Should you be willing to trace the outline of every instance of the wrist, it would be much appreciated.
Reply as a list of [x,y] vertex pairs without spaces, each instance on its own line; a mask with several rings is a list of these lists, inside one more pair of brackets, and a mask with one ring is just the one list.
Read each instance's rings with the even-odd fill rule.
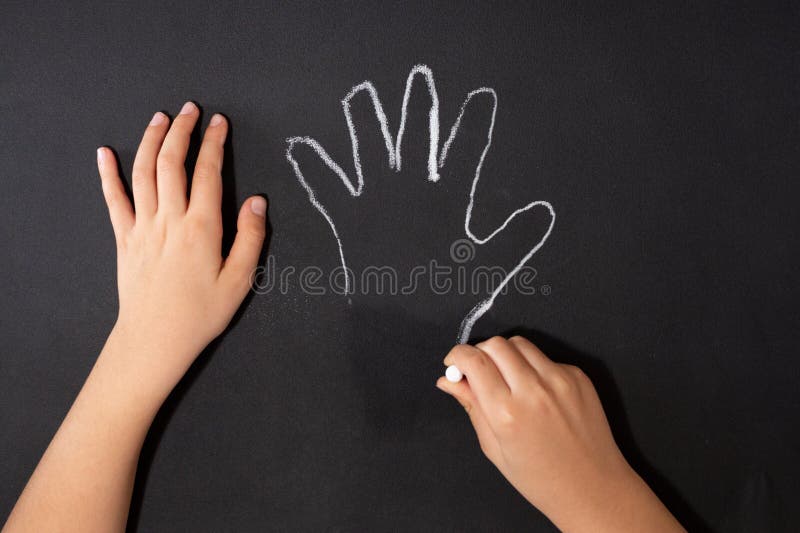
[[629,497],[630,487],[635,484],[637,477],[634,471],[624,460],[615,466],[604,465],[602,469],[591,463],[580,465],[568,476],[558,479],[545,504],[536,506],[561,530],[566,532],[591,530],[600,532],[613,531],[609,527],[609,518],[619,511],[618,506],[620,502]]
[[112,330],[104,346],[71,409],[68,417],[90,420],[94,427],[103,428],[106,435],[114,435],[116,439],[141,444],[151,423],[166,397],[150,384],[145,384],[135,366],[131,364],[125,341]]
[[581,490],[572,500],[570,505],[559,506],[559,510],[548,516],[563,531],[588,531],[607,532],[643,530],[664,532],[684,531],[640,476],[623,459],[623,463],[609,472],[604,472],[588,477]]
[[101,374],[118,387],[116,396],[132,400],[146,413],[152,412],[153,417],[198,353],[167,339],[160,339],[155,336],[150,336],[118,319],[112,330],[92,372]]

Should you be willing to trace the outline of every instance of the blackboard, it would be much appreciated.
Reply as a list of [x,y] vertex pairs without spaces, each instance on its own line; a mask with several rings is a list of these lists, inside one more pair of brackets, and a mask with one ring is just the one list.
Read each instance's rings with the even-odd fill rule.
[[[509,289],[473,327],[472,339],[519,331],[558,361],[580,364],[595,382],[623,452],[690,531],[789,531],[800,522],[795,496],[800,488],[798,259],[800,137],[798,9],[790,3],[512,3],[295,2],[283,4],[216,3],[5,3],[0,17],[0,223],[2,308],[0,312],[0,514],[5,518],[80,387],[116,318],[115,251],[93,159],[96,146],[113,146],[128,180],[133,156],[148,118],[159,108],[173,116],[187,98],[202,106],[204,124],[215,111],[228,115],[232,127],[224,171],[226,220],[245,196],[260,192],[270,199],[271,239],[261,264],[287,273],[287,284],[249,295],[232,328],[202,354],[159,414],[143,450],[130,515],[131,531],[553,531],[553,526],[522,499],[482,455],[461,407],[433,387],[468,309],[487,295],[438,294],[424,287],[410,295],[312,293],[297,275],[312,266],[328,274],[342,262],[330,225],[313,206],[287,158],[287,138],[310,136],[354,179],[352,147],[341,99],[367,79],[378,93],[392,137],[397,135],[407,78],[417,64],[427,67],[436,83],[442,147],[469,91],[490,87],[498,97],[493,137],[474,196],[472,230],[485,237],[516,208],[547,200],[557,215],[550,237],[528,263],[528,293]],[[448,262],[454,242],[464,238],[464,216],[477,154],[491,118],[490,94],[469,108],[438,183],[427,182],[431,95],[419,76],[408,100],[401,173],[391,168],[375,112],[365,92],[352,98],[365,186],[357,199],[305,144],[293,154],[340,224],[345,256],[354,265],[390,266],[402,272],[433,259]],[[547,229],[548,214],[540,210],[524,224],[508,227],[499,245],[474,245],[472,265],[514,265]]]

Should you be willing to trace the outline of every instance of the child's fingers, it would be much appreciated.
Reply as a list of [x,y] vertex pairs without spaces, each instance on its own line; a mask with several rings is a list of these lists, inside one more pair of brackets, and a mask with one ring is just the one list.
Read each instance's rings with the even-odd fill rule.
[[157,208],[156,175],[156,160],[169,124],[169,118],[163,113],[157,111],[152,118],[143,136],[135,157],[132,170],[132,187],[136,212],[139,217],[153,216]]
[[449,381],[445,376],[441,376],[436,383],[437,388],[449,394],[455,398],[468,413],[470,412],[473,406],[477,404],[477,400],[465,379],[455,383]]
[[516,346],[508,340],[500,336],[496,336],[484,341],[476,344],[475,346],[487,354],[494,362],[506,382],[512,390],[527,389],[531,380],[538,380],[539,378],[536,372],[519,351]]
[[199,116],[199,110],[193,102],[187,102],[175,118],[172,125],[167,133],[157,159],[157,174],[156,179],[158,198],[158,211],[167,214],[183,214],[186,209],[186,183],[185,162],[190,142],[190,137]]
[[484,454],[493,461],[499,449],[496,438],[487,421],[484,413],[473,394],[468,383],[463,380],[456,383],[451,382],[443,376],[437,380],[436,387],[455,398],[467,413],[474,428]]
[[481,350],[473,346],[465,344],[455,346],[444,359],[445,366],[454,365],[465,375],[474,394],[480,404],[486,409],[509,397],[510,390],[492,359]]
[[509,342],[514,345],[531,366],[543,377],[551,374],[556,368],[556,364],[551,360],[535,345],[523,337],[519,336],[509,338]]
[[237,233],[229,254],[225,261],[219,278],[228,286],[235,290],[241,291],[243,297],[249,287],[250,277],[257,264],[264,241],[266,230],[265,223],[266,207],[266,200],[260,196],[252,196],[245,201],[240,210],[237,223]]
[[221,114],[215,114],[211,119],[206,129],[193,174],[189,210],[205,218],[214,218],[221,222],[221,211],[222,181],[221,174],[223,159],[223,148],[227,132],[227,122]]
[[104,197],[107,204],[112,225],[117,241],[120,242],[122,236],[128,232],[133,225],[135,220],[133,209],[118,173],[116,159],[112,151],[104,146],[97,149],[97,161]]

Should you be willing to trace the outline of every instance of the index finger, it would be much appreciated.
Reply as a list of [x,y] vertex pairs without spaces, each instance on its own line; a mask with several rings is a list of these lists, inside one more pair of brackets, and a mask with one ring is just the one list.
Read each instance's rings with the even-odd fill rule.
[[471,345],[461,344],[454,347],[443,360],[445,365],[455,365],[465,376],[479,404],[485,409],[510,396],[510,389],[493,361],[485,352]]

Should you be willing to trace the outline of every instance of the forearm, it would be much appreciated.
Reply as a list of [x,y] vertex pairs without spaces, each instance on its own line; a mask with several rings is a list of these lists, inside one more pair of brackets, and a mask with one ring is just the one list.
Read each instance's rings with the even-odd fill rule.
[[521,337],[494,337],[474,345],[456,345],[442,361],[446,367],[454,364],[466,379],[452,382],[446,377],[439,378],[437,386],[455,397],[466,409],[485,454],[524,497],[546,515],[560,530],[568,532],[615,532],[640,531],[668,533],[685,531],[626,461],[615,442],[595,389],[587,375],[577,367],[555,363],[532,343]]
[[229,130],[225,117],[216,113],[207,126],[196,162],[197,171],[187,203],[187,179],[184,162],[200,112],[196,104],[187,101],[172,124],[162,111],[155,114],[145,131],[134,162],[133,182],[135,210],[128,196],[113,152],[104,146],[97,150],[98,167],[117,246],[117,271],[120,307],[119,319],[91,373],[24,490],[3,531],[124,531],[139,454],[149,427],[160,406],[201,350],[224,330],[249,290],[249,278],[258,262],[265,235],[266,200],[259,196],[250,197],[239,211],[236,236],[226,259],[221,256],[222,219],[221,215],[223,147]]
[[124,531],[125,527],[140,449],[152,421],[169,390],[165,385],[153,385],[134,363],[137,357],[133,341],[116,328],[111,334],[86,382],[39,463],[13,510],[3,531]]
[[628,467],[617,479],[599,479],[594,482],[588,482],[577,490],[573,489],[577,497],[568,499],[548,516],[562,531],[571,532],[596,531],[594,532],[646,531],[656,533],[673,533],[686,532],[683,528],[635,471]]

